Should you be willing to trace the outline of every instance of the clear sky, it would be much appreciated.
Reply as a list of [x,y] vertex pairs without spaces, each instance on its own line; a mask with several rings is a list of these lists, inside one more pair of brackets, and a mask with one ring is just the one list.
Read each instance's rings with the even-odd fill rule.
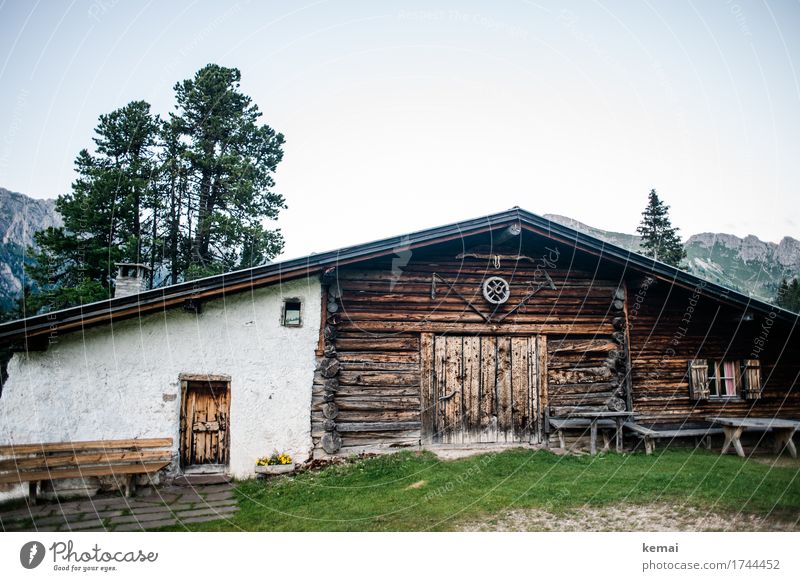
[[240,68],[243,88],[265,113],[263,119],[286,136],[285,158],[275,178],[290,207],[278,221],[287,239],[286,258],[495,212],[518,205],[536,213],[560,213],[602,228],[633,233],[651,187],[672,206],[672,219],[684,235],[707,231],[751,234],[777,242],[784,234],[800,238],[800,5],[797,1],[763,2],[742,0],[602,2],[250,2],[170,2],[0,0],[0,186],[37,197],[54,197],[69,190],[76,152],[89,145],[98,116],[136,99],[146,99],[163,115],[173,107],[173,85],[209,62]]

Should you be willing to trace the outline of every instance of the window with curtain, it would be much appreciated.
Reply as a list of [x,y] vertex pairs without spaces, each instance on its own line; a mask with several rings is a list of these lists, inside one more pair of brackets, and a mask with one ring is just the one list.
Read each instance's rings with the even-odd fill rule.
[[714,361],[709,361],[708,373],[709,373],[709,392],[710,397],[728,398],[735,397],[740,397],[741,377],[741,362],[732,360]]
[[758,400],[762,398],[763,388],[761,377],[761,362],[757,359],[729,360],[716,360],[694,359],[689,362],[687,375],[690,399],[698,401],[703,400],[744,399],[749,400]]

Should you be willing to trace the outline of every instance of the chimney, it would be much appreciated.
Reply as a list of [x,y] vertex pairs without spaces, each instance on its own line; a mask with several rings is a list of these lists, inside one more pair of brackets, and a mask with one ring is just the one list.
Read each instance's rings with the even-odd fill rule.
[[150,269],[147,265],[139,263],[116,263],[118,270],[115,282],[114,297],[116,298],[138,294],[146,290],[147,276]]

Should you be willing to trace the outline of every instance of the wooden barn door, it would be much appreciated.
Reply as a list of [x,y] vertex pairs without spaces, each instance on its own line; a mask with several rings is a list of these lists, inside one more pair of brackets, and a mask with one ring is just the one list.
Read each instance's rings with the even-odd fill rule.
[[229,455],[229,383],[221,381],[184,381],[182,393],[180,448],[182,467],[206,465],[224,465],[228,463]]
[[421,339],[422,407],[422,432],[424,442],[452,444],[536,442],[540,440],[539,402],[540,360],[539,341],[534,336],[436,336],[426,333]]

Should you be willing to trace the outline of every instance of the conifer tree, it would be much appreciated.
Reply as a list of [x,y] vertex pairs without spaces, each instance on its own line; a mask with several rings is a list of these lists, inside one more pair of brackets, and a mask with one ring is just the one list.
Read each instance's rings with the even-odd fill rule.
[[642,220],[636,231],[642,236],[642,253],[664,263],[677,267],[685,257],[686,253],[678,233],[678,228],[672,226],[668,213],[669,207],[658,196],[655,189],[651,189],[648,198],[648,204],[642,215]]
[[186,274],[189,278],[257,265],[277,255],[283,249],[283,239],[279,230],[270,230],[263,227],[264,218],[274,219],[285,206],[284,198],[273,190],[273,174],[282,158],[284,137],[267,125],[258,125],[261,113],[251,99],[239,90],[241,75],[238,69],[209,64],[188,79],[176,85],[176,112],[172,117],[172,125],[181,135],[186,145],[185,156],[188,167],[189,198],[192,205],[193,230],[189,239],[191,265]]
[[197,277],[262,264],[282,251],[284,241],[280,230],[265,228],[265,219],[275,219],[285,206],[284,198],[273,190],[273,175],[283,155],[283,135],[258,120],[262,114],[250,98],[239,90],[241,75],[238,69],[209,64],[190,78],[175,85],[176,110],[166,122],[150,112],[150,104],[138,100],[99,118],[92,150],[82,149],[75,160],[77,175],[70,192],[59,197],[55,205],[65,224],[35,234],[39,250],[30,252],[35,260],[25,268],[37,292],[27,297],[26,315],[83,304],[112,297],[117,262],[136,262],[150,266],[150,287],[174,284]]
[[117,262],[146,262],[150,253],[155,251],[156,242],[148,237],[148,223],[155,218],[148,206],[153,204],[154,149],[158,126],[157,119],[150,112],[150,105],[143,101],[135,101],[100,118],[96,129],[95,152],[84,149],[79,152],[75,163],[78,176],[72,185],[71,192],[57,198],[56,208],[63,218],[64,227],[46,229],[34,234],[39,250],[33,253],[34,262],[25,269],[42,293],[30,296],[27,311],[31,315],[43,307],[50,310],[101,300],[110,297]]
[[792,279],[791,283],[785,278],[782,279],[776,294],[775,304],[783,308],[791,311],[800,313],[800,284],[797,277]]

